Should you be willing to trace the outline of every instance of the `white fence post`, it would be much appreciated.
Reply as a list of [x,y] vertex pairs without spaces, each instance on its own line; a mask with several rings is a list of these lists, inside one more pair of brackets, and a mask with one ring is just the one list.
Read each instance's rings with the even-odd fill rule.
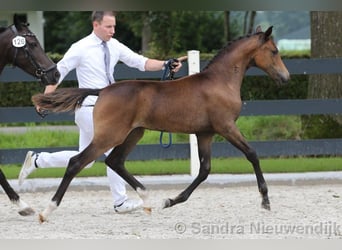
[[[190,172],[191,176],[197,176],[197,175],[199,171],[200,164],[198,154],[198,150],[197,139],[195,135],[194,134],[190,134],[190,139],[189,137],[190,143]],[[190,50],[192,51],[188,51],[188,67],[189,75],[191,75],[200,72],[200,52],[196,50]]]

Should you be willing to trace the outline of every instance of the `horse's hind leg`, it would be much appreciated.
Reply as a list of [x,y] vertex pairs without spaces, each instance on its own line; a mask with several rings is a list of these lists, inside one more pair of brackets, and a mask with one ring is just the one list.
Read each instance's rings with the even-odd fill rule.
[[173,206],[179,203],[185,202],[190,196],[192,193],[198,186],[201,183],[207,178],[210,172],[211,166],[211,146],[213,134],[200,134],[202,135],[197,134],[198,144],[198,150],[200,162],[200,166],[199,173],[198,175],[190,185],[182,192],[176,197],[174,199],[170,199],[170,198],[165,200],[163,208],[165,208]]
[[130,132],[130,133],[122,144],[115,147],[110,154],[106,157],[105,162],[109,167],[115,171],[137,192],[144,202],[143,205],[145,211],[150,212],[151,210],[151,205],[148,198],[148,194],[146,188],[131,174],[127,171],[124,164],[126,159],[128,155],[133,149],[139,140],[140,140],[144,133],[144,128],[136,128]]
[[33,209],[27,205],[24,201],[20,199],[19,195],[15,192],[8,182],[4,174],[0,168],[0,184],[9,198],[11,202],[19,207],[19,209],[18,213],[23,216],[26,216],[31,215],[35,213]]
[[268,196],[268,190],[267,185],[263,176],[262,170],[261,170],[258,157],[254,149],[249,146],[249,145],[244,138],[235,124],[231,124],[227,133],[223,133],[220,135],[224,136],[227,140],[244,153],[247,159],[252,163],[257,180],[259,191],[262,197],[262,207],[268,210],[270,210],[270,204]]
[[71,158],[70,159],[66,170],[62,180],[58,188],[49,205],[43,212],[39,214],[39,219],[40,223],[47,221],[48,215],[54,211],[60,204],[66,191],[74,177],[87,165],[95,160],[111,147],[102,140],[105,144],[99,144],[97,147],[93,140],[87,148],[86,148],[80,153]]

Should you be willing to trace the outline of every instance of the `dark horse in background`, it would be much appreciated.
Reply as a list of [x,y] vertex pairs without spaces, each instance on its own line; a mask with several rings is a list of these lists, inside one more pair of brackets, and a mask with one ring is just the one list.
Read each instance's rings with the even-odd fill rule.
[[[46,55],[35,35],[28,29],[28,24],[20,22],[17,15],[14,15],[14,24],[8,27],[0,27],[0,75],[7,64],[12,64],[13,66],[17,66],[38,79],[45,85],[56,84],[59,78],[59,73],[56,66]],[[0,183],[5,192],[13,203],[19,206],[19,214],[24,216],[33,214],[34,212],[19,196],[13,189],[8,182],[4,174],[0,168]]]
[[130,80],[117,83],[102,89],[80,89],[74,88],[60,89],[48,94],[36,94],[32,99],[35,105],[52,112],[61,112],[72,111],[79,107],[88,95],[95,95],[99,96],[94,108],[94,138],[87,148],[77,155],[71,158],[62,181],[48,206],[39,216],[40,223],[46,221],[49,214],[58,207],[72,179],[89,163],[95,160],[110,148],[115,147],[104,162],[115,171],[133,187],[144,201],[144,209],[150,212],[151,206],[146,188],[133,176],[126,169],[124,165],[127,156],[144,134],[144,129],[182,133],[193,133],[197,135],[200,164],[199,174],[187,188],[173,199],[167,199],[164,203],[164,208],[186,201],[199,184],[207,178],[211,168],[211,146],[214,133],[222,136],[244,153],[247,159],[252,163],[256,176],[258,187],[262,197],[262,208],[270,209],[267,186],[262,173],[256,152],[249,145],[241,134],[235,123],[239,116],[242,104],[240,90],[244,74],[249,67],[254,66],[261,69],[277,82],[287,82],[290,77],[288,72],[271,37],[272,27],[263,32],[259,26],[255,33],[241,38],[230,43],[215,56],[205,69],[199,73],[172,81],[159,82],[155,81]]

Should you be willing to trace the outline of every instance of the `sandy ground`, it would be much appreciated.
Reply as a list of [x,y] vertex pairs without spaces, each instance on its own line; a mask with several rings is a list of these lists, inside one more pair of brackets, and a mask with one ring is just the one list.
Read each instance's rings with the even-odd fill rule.
[[[51,214],[47,223],[39,224],[37,213],[42,211],[49,202],[54,192],[50,191],[40,192],[25,192],[21,194],[22,199],[34,207],[37,212],[34,216],[23,217],[16,213],[17,207],[10,203],[4,194],[0,192],[0,239],[7,239],[140,239],[165,239],[184,238],[219,239],[223,238],[234,239],[253,239],[315,238],[322,239],[333,238],[342,239],[342,184],[337,184],[321,185],[269,185],[272,211],[263,210],[260,206],[261,201],[255,185],[250,186],[228,187],[223,185],[201,186],[196,190],[187,202],[167,209],[160,209],[162,200],[169,197],[173,197],[182,190],[177,186],[166,189],[152,189],[150,193],[154,207],[151,215],[147,215],[141,210],[128,214],[117,214],[113,212],[110,192],[106,190],[68,190],[59,208]],[[137,197],[135,192],[128,189],[128,195],[133,198]]]

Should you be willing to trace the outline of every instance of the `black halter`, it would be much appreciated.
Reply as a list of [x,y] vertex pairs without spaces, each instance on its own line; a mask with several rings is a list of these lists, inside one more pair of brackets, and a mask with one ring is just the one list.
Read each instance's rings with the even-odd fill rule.
[[[35,70],[35,76],[40,79],[43,80],[43,78],[46,78],[46,74],[50,71],[55,70],[57,66],[54,64],[50,67],[46,69],[45,69],[39,65],[28,48],[27,45],[27,43],[26,42],[24,46],[19,48],[17,47],[15,47],[14,58],[13,56],[13,61],[12,65],[15,66],[16,66],[16,59],[18,52],[18,50],[22,48],[24,50],[25,56],[29,59],[30,63],[34,66]],[[35,37],[35,34],[31,33],[33,32],[23,33],[19,34],[17,29],[14,24],[13,26],[12,24],[11,29],[15,35],[19,35],[24,37],[26,41],[26,37]]]

